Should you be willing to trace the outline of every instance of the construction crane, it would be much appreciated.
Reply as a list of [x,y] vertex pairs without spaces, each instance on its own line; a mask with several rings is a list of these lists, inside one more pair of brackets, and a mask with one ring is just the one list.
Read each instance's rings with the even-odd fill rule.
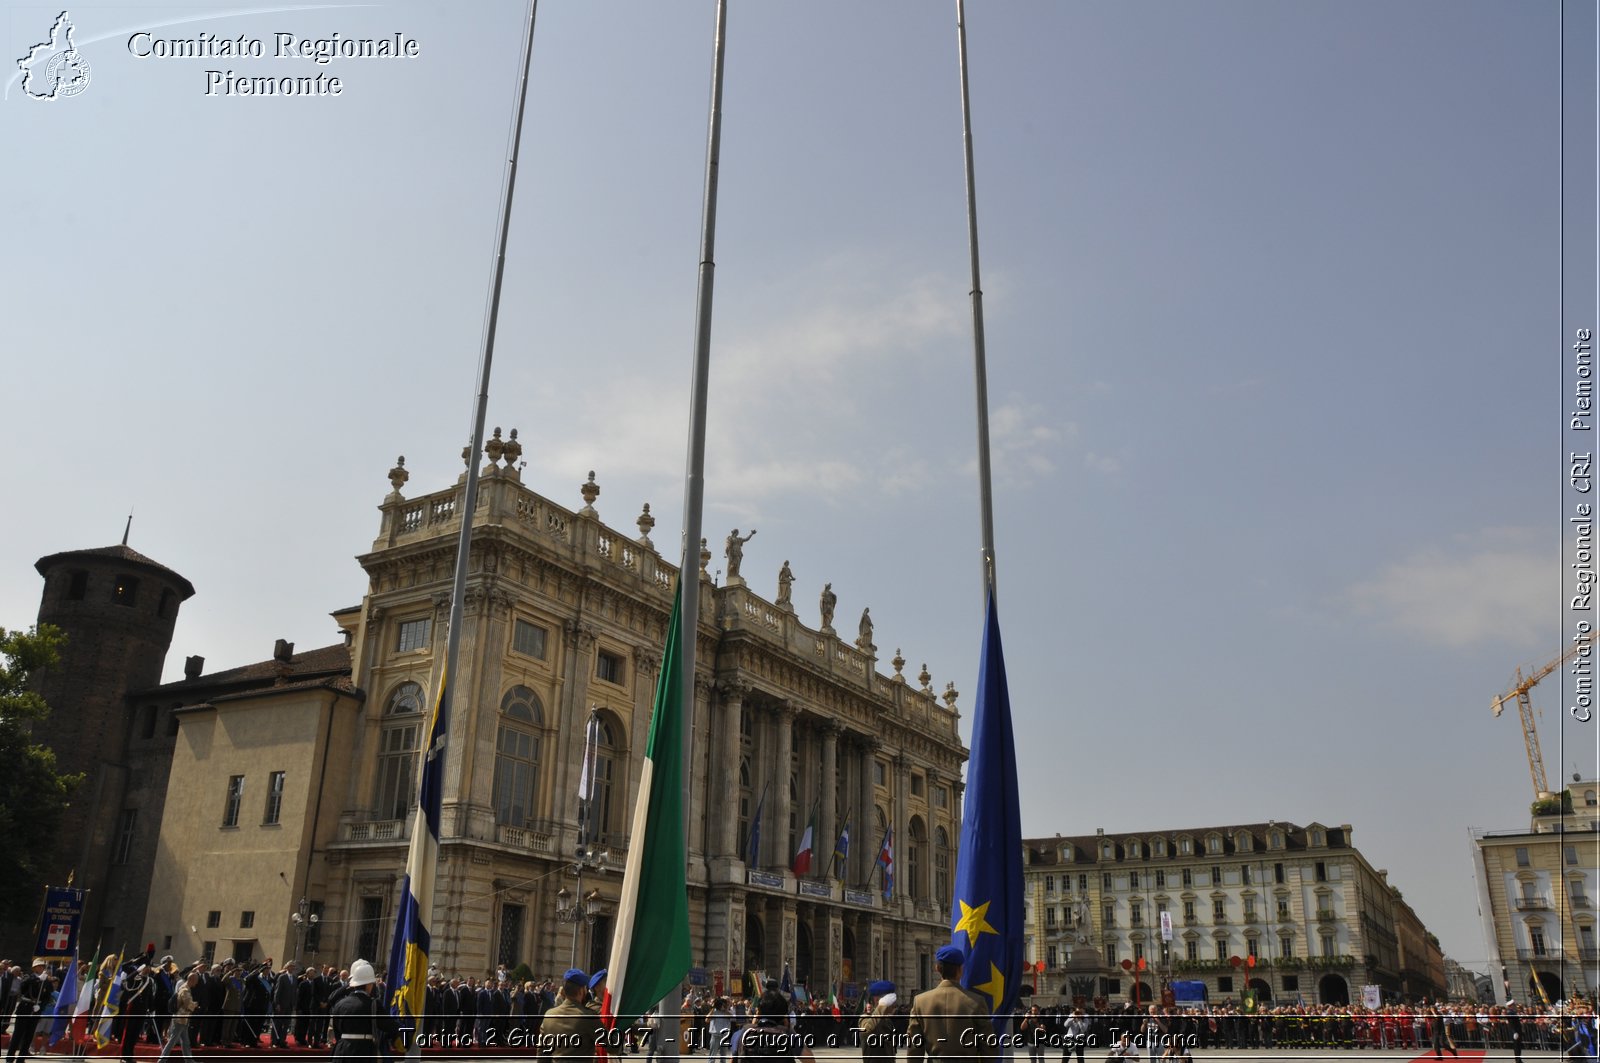
[[1529,693],[1540,681],[1578,655],[1587,652],[1597,633],[1591,629],[1577,637],[1569,649],[1532,672],[1525,677],[1521,668],[1517,668],[1512,687],[1494,699],[1491,707],[1494,716],[1499,717],[1507,701],[1515,699],[1518,707],[1536,799],[1549,792],[1544,765]]

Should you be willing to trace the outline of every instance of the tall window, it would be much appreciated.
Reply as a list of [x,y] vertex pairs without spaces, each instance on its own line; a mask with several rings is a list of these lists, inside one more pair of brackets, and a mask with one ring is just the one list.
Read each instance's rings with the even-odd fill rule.
[[535,693],[527,687],[518,686],[511,689],[501,701],[502,718],[498,728],[493,790],[497,822],[506,826],[526,827],[535,817],[540,734],[544,724],[541,705]]
[[615,786],[618,762],[624,754],[609,718],[602,714],[599,721],[594,788],[591,809],[594,834],[598,837],[612,832],[617,829],[613,817],[616,803]]
[[1516,847],[1515,852],[1516,865],[1520,867],[1527,867],[1531,865],[1529,850],[1527,847]]
[[416,801],[415,769],[421,724],[423,692],[419,684],[408,682],[398,687],[390,698],[380,739],[376,814],[380,819],[402,820]]
[[1129,885],[1130,889],[1140,889],[1140,877],[1138,871],[1129,871]]
[[401,652],[423,649],[428,646],[431,632],[431,618],[426,617],[400,622],[398,629],[396,651]]
[[950,879],[950,863],[949,836],[944,827],[940,826],[935,828],[935,849],[934,856],[935,878],[935,900],[942,904],[948,904],[952,902]]
[[518,963],[518,952],[522,934],[522,928],[525,910],[522,905],[504,904],[501,909],[500,933],[497,952],[497,962],[505,964],[509,968]]
[[1332,957],[1336,955],[1335,950],[1335,939],[1332,934],[1322,936],[1321,941],[1322,955],[1325,957]]
[[924,877],[925,869],[925,860],[924,851],[927,841],[926,829],[920,816],[913,816],[909,823],[910,842],[908,853],[909,888],[912,900],[924,900],[927,896],[927,884]]
[[1198,941],[1193,940],[1185,941],[1185,958],[1191,962],[1199,960],[1199,946]]
[[133,606],[136,602],[139,585],[139,580],[129,575],[119,574],[115,579],[113,586],[112,601],[116,604],[129,607]]
[[1196,922],[1195,904],[1193,900],[1183,900],[1183,917],[1186,924],[1191,924]]
[[1226,916],[1225,903],[1224,899],[1219,898],[1213,900],[1213,921],[1219,923],[1226,922]]
[[235,775],[230,777],[226,792],[224,814],[222,820],[222,827],[227,828],[237,827],[244,786],[244,775]]
[[547,628],[519,619],[515,621],[512,648],[514,652],[539,659],[546,658]]
[[1161,889],[1166,887],[1166,874],[1164,870],[1157,870],[1154,874],[1154,884],[1157,889]]
[[286,774],[283,770],[270,773],[263,819],[263,824],[272,825],[280,823]]
[[752,809],[751,800],[752,778],[749,758],[741,758],[739,770],[739,793],[738,850],[745,853],[744,861],[754,866],[756,854],[745,852],[750,837]]
[[1192,888],[1193,884],[1193,877],[1191,869],[1185,868],[1181,870],[1181,884],[1183,888]]
[[1294,956],[1294,942],[1292,937],[1288,936],[1284,936],[1280,938],[1280,956],[1287,958]]
[[382,897],[361,897],[360,919],[357,954],[364,957],[378,954],[379,943],[384,927],[383,911],[384,903]]
[[137,816],[137,810],[130,808],[122,810],[119,821],[114,863],[119,864],[128,864],[130,857],[134,839]]

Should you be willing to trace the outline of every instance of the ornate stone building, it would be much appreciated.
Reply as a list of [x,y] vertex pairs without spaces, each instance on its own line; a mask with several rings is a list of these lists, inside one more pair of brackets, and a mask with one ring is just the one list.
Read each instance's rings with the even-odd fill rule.
[[1480,904],[1500,976],[1495,987],[1501,1003],[1508,997],[1538,1006],[1546,996],[1551,1003],[1578,994],[1594,1000],[1600,992],[1600,944],[1597,940],[1595,907],[1600,881],[1600,781],[1576,779],[1561,793],[1544,797],[1534,804],[1528,830],[1480,832],[1475,837]]
[[1040,999],[1046,1003],[1080,996],[1151,1000],[1169,977],[1205,981],[1212,1001],[1234,998],[1249,987],[1261,1002],[1359,1003],[1362,986],[1376,984],[1389,996],[1433,997],[1443,993],[1443,958],[1436,943],[1380,870],[1373,869],[1351,842],[1352,828],[1275,821],[1174,831],[1025,840],[1028,961],[1045,965],[1037,974]]
[[[702,549],[688,867],[695,977],[731,990],[748,970],[782,971],[819,988],[887,976],[909,986],[932,984],[931,954],[948,939],[948,908],[959,828],[962,763],[955,690],[936,696],[926,669],[909,683],[897,652],[892,676],[880,675],[868,617],[851,643],[836,636],[826,589],[821,624],[809,627],[795,612],[786,562],[773,601],[754,592],[731,557],[727,581],[713,586]],[[502,960],[544,973],[605,963],[676,572],[651,543],[648,505],[630,537],[601,522],[594,476],[580,488],[585,505],[571,511],[527,489],[515,464],[521,447],[495,434],[480,482],[447,756],[433,956],[440,969],[480,975]],[[263,950],[286,950],[297,891],[318,914],[317,946],[326,957],[386,959],[416,788],[418,744],[443,665],[449,600],[465,479],[443,490],[408,498],[403,460],[382,503],[379,536],[359,559],[370,584],[362,603],[334,615],[348,637],[353,695],[326,699],[329,757],[304,759],[303,776],[321,759],[335,768],[299,782],[319,801],[326,837],[303,816],[294,823],[298,886],[278,899]],[[219,750],[185,768],[209,797],[187,822],[166,824],[191,861],[225,857],[230,846],[215,828],[224,786],[265,784],[272,767],[258,758],[250,768]],[[580,846],[577,791],[590,715],[599,733],[589,844]],[[198,898],[152,914],[147,936],[202,945],[189,928]],[[800,879],[788,870],[800,837],[814,816],[817,861]],[[875,864],[879,843],[893,828],[894,897],[885,898]],[[309,708],[283,725],[314,746]],[[843,865],[831,869],[834,842],[848,822],[851,843]],[[746,852],[758,811],[760,852]],[[180,712],[185,732],[207,716]]]

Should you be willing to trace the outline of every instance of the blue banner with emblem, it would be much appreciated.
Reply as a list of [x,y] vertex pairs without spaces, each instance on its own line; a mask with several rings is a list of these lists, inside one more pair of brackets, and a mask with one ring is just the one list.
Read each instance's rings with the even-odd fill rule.
[[84,890],[67,887],[47,887],[34,956],[47,958],[72,957],[77,947],[77,940],[83,912]]

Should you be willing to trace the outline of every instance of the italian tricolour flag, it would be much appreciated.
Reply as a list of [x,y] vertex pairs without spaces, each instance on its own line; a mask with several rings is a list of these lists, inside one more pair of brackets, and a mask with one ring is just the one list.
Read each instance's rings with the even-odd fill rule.
[[816,829],[816,811],[814,807],[802,837],[792,865],[792,871],[797,877],[808,874],[813,863]]
[[686,728],[681,679],[680,639],[682,579],[675,597],[657,686],[641,781],[636,802],[602,1008],[602,1019],[608,1027],[628,1023],[664,998],[688,974],[691,964],[686,875],[687,853],[684,819],[684,739]]

